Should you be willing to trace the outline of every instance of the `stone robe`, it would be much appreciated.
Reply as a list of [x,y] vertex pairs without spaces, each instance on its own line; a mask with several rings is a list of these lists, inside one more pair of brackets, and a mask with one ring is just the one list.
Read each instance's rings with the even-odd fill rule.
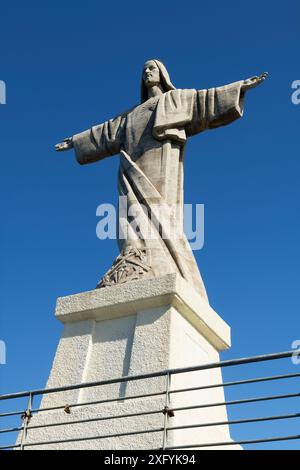
[[74,136],[73,141],[77,160],[81,164],[87,164],[120,153],[120,165],[118,181],[119,195],[127,197],[128,212],[119,222],[119,240],[120,254],[97,287],[101,287],[128,281],[142,277],[154,277],[173,272],[179,272],[203,297],[207,299],[206,291],[192,251],[183,230],[183,195],[184,149],[187,138],[203,131],[228,124],[243,115],[243,93],[241,81],[224,86],[205,90],[171,90],[157,97],[150,99],[121,115]]

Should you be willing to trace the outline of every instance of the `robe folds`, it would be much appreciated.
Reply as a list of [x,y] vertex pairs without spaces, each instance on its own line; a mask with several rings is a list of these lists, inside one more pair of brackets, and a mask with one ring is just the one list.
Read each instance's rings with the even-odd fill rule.
[[73,143],[77,160],[81,164],[88,164],[116,154],[120,154],[120,164],[118,180],[119,196],[126,196],[127,206],[127,215],[119,220],[120,227],[118,241],[121,252],[98,286],[102,287],[143,277],[155,277],[177,271],[184,278],[207,300],[206,291],[192,251],[183,230],[183,177],[184,149],[187,138],[203,131],[228,124],[242,116],[244,96],[241,81],[224,86],[207,90],[179,89],[171,90],[157,97],[151,98],[121,115],[73,136]]

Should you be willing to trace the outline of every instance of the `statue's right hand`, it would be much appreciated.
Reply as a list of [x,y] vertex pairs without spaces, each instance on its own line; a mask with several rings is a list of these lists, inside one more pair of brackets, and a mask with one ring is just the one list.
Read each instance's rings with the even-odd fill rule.
[[260,84],[264,81],[265,81],[268,76],[268,74],[266,71],[259,76],[254,76],[248,79],[244,80],[242,87],[243,90],[245,91],[249,89],[254,88]]
[[70,138],[68,138],[64,139],[64,141],[55,145],[55,150],[58,151],[64,151],[72,148],[73,146],[73,141],[72,137]]

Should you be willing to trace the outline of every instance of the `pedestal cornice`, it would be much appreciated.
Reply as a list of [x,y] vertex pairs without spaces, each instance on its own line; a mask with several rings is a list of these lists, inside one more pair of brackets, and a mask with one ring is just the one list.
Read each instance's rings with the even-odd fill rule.
[[98,321],[124,317],[145,310],[168,305],[175,307],[179,313],[219,351],[227,349],[231,346],[230,328],[226,323],[196,291],[178,274],[174,273],[157,278],[137,280],[122,284],[58,298],[55,315],[62,323],[70,323],[92,319]]

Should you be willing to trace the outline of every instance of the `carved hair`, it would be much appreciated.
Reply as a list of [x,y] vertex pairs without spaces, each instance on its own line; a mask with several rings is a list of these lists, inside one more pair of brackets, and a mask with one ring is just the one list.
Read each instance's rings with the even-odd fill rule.
[[[155,62],[159,70],[160,74],[160,82],[164,93],[170,90],[174,90],[175,88],[170,79],[169,73],[163,63],[156,59],[151,59],[147,62],[151,61],[150,60]],[[142,75],[141,84],[141,103],[142,103],[148,100],[148,90],[144,82],[143,76]]]

